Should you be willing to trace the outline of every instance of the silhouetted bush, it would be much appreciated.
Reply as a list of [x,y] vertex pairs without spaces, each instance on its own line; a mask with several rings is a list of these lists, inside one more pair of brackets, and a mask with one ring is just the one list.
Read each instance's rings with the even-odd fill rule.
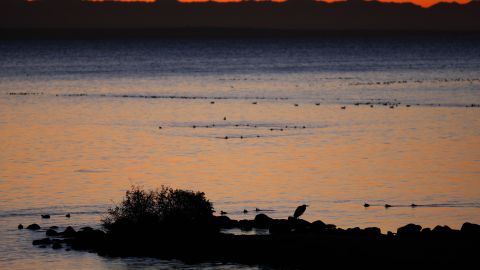
[[126,193],[125,197],[121,203],[108,210],[107,215],[102,221],[105,229],[112,233],[124,233],[126,232],[138,234],[161,234],[170,233],[173,231],[181,231],[181,233],[215,231],[213,224],[213,209],[212,205],[205,197],[204,192],[195,192],[186,190],[174,189],[163,186],[160,189],[147,191],[139,187],[132,186]]

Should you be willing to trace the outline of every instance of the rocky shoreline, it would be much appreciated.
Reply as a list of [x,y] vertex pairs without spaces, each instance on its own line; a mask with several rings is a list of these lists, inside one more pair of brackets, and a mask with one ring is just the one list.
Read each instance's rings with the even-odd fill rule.
[[[212,226],[216,228],[209,233],[204,230],[180,232],[166,229],[146,230],[136,228],[120,233],[116,233],[85,227],[78,230],[68,227],[62,232],[57,231],[55,226],[47,229],[45,238],[34,240],[32,245],[44,248],[81,250],[96,253],[102,256],[145,256],[166,259],[178,259],[188,263],[211,261],[227,262],[266,266],[284,269],[310,269],[325,265],[362,265],[375,266],[408,265],[412,266],[425,265],[467,265],[475,262],[479,251],[480,225],[465,222],[459,231],[445,226],[437,226],[431,230],[412,223],[398,229],[396,233],[390,232],[383,234],[379,228],[374,227],[362,229],[358,228],[341,229],[332,224],[326,224],[321,221],[310,222],[300,219],[273,219],[264,214],[258,214],[254,220],[233,220],[225,216],[215,217]],[[255,228],[268,229],[269,235],[237,235],[218,232],[223,229],[234,229],[249,230]],[[37,230],[41,227],[31,224],[28,228]]]

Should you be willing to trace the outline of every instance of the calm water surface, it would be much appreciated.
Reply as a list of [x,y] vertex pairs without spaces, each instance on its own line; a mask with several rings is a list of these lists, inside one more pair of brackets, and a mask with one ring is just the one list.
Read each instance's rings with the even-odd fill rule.
[[[17,223],[82,227],[86,225],[98,226],[103,213],[114,202],[118,202],[131,184],[153,189],[162,185],[204,191],[217,210],[227,211],[232,218],[254,218],[255,212],[243,215],[243,209],[268,209],[271,217],[286,218],[300,204],[310,204],[303,218],[312,221],[319,219],[343,227],[379,226],[385,232],[411,222],[427,227],[442,224],[457,228],[465,221],[480,223],[480,107],[467,107],[480,104],[480,39],[469,37],[406,37],[398,38],[373,37],[359,38],[224,40],[187,40],[0,41],[0,240],[0,269],[78,269],[193,268],[180,262],[139,259],[102,258],[94,254],[33,248],[30,240],[42,237],[43,233],[16,230]],[[211,263],[199,266],[206,269],[235,269],[246,266]],[[51,213],[51,220],[40,220],[42,213]],[[363,202],[368,202],[373,206],[365,210]],[[66,212],[72,213],[71,220],[64,217]],[[384,203],[396,206],[385,210]],[[412,202],[421,207],[408,207]]]

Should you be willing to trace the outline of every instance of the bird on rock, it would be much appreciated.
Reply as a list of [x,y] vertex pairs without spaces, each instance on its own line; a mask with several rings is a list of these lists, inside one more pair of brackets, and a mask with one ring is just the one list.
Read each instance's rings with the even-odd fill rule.
[[305,211],[308,206],[308,205],[303,204],[303,205],[297,207],[294,213],[293,217],[296,219],[298,219]]

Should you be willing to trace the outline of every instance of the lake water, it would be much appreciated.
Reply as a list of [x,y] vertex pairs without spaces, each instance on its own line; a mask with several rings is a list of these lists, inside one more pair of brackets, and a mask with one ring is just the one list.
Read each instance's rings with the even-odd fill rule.
[[[385,232],[412,222],[429,228],[439,224],[458,228],[466,221],[480,223],[480,66],[480,38],[468,36],[422,37],[417,36],[385,37],[330,37],[311,39],[175,39],[0,41],[0,269],[163,269],[178,268],[231,269],[256,267],[212,263],[192,266],[173,261],[127,258],[105,258],[88,253],[42,249],[31,246],[32,239],[43,237],[43,232],[17,231],[17,224],[38,223],[42,226],[99,226],[102,215],[132,185],[154,188],[166,185],[178,188],[204,191],[218,212],[225,211],[233,218],[254,218],[256,208],[271,210],[266,214],[278,218],[286,218],[302,203],[310,205],[302,218],[311,221],[320,219],[344,228],[378,226]],[[44,212],[53,215],[48,221],[39,218]],[[384,209],[386,202],[396,207]],[[373,206],[364,209],[364,201]],[[412,202],[420,207],[408,207]],[[70,220],[63,216],[72,213]]]

